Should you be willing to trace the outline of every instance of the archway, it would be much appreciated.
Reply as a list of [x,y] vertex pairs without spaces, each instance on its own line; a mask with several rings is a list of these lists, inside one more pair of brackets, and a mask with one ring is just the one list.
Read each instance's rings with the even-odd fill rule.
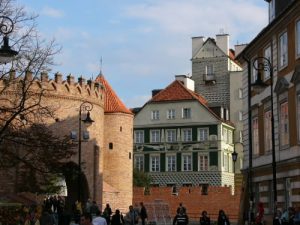
[[79,167],[76,163],[72,162],[67,162],[62,168],[62,172],[65,178],[65,180],[67,188],[67,196],[65,200],[66,210],[70,212],[71,212],[73,206],[75,202],[78,198],[79,189],[80,187],[80,198],[82,202],[82,204],[86,202],[89,197],[89,189],[87,180],[85,174],[81,171],[80,183],[79,181],[79,177],[78,175],[79,171]]

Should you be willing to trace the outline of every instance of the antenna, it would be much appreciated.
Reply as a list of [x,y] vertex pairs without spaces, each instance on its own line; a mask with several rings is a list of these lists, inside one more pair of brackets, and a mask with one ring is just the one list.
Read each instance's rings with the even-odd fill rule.
[[100,62],[100,75],[102,75],[102,57],[101,55]]

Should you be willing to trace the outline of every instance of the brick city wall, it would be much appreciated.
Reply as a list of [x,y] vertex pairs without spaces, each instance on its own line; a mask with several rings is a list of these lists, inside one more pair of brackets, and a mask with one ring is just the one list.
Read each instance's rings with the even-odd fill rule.
[[187,213],[191,221],[198,221],[201,213],[204,209],[207,211],[213,221],[217,220],[217,216],[220,209],[223,209],[229,217],[230,221],[237,222],[238,218],[241,192],[238,189],[233,196],[230,187],[218,187],[212,186],[208,188],[208,195],[201,195],[201,187],[181,187],[178,191],[178,195],[172,194],[172,187],[150,187],[150,195],[144,195],[144,188],[140,188],[136,187],[133,190],[134,194],[133,199],[133,204],[139,204],[139,202],[144,202],[145,205],[153,204],[159,200],[163,203],[167,203],[169,207],[169,212],[172,219],[175,216],[177,207],[179,206],[179,203],[183,203],[187,210]]

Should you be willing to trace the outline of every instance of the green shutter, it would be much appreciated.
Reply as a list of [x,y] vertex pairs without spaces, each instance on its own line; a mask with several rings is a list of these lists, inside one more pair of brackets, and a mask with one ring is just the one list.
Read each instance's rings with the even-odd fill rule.
[[218,135],[218,126],[216,125],[211,125],[213,126],[209,126],[209,134],[212,135]]
[[210,160],[210,164],[209,162],[210,166],[218,166],[218,152],[210,152],[209,154]]
[[166,154],[165,153],[161,153],[160,158],[160,170],[161,172],[165,172],[165,171],[166,165],[165,167],[166,159]]
[[197,152],[193,152],[192,157],[193,157],[192,161],[193,159],[193,171],[197,171],[198,169],[198,156],[197,158],[198,154]]
[[181,153],[177,153],[177,170],[178,172],[181,171]]
[[149,163],[149,154],[145,154],[144,157],[145,163],[144,161],[145,165],[145,172],[150,172]]
[[198,127],[193,127],[192,130],[192,141],[197,141],[197,133]]

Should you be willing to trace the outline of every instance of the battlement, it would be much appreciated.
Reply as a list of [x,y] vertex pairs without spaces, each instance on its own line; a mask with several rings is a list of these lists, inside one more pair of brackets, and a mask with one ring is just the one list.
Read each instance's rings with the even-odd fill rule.
[[104,87],[102,83],[91,80],[87,80],[79,76],[77,83],[73,75],[68,75],[64,81],[62,73],[57,73],[54,75],[54,79],[49,79],[49,76],[47,72],[41,72],[39,76],[37,75],[33,75],[33,72],[27,71],[23,74],[17,75],[15,71],[11,70],[8,77],[0,81],[0,86],[4,92],[9,91],[17,91],[17,86],[21,81],[25,81],[28,86],[30,86],[30,91],[38,93],[43,91],[43,95],[49,97],[57,97],[73,99],[79,100],[82,99],[99,104],[104,101],[103,96],[104,91]]

